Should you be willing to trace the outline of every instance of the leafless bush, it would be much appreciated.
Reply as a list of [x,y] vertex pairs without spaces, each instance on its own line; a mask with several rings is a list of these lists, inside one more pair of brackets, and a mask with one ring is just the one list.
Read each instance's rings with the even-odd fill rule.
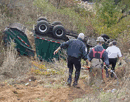
[[130,33],[129,35],[130,31],[128,30],[124,30],[126,31],[122,32],[122,34],[120,34],[117,40],[118,41],[118,45],[122,52],[124,53],[128,53],[130,48]]

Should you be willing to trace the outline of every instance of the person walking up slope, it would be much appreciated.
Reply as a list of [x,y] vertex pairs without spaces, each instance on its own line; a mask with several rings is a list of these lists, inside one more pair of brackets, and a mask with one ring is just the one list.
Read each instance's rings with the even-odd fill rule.
[[[107,54],[108,52],[109,64],[112,64],[112,66],[111,70],[115,71],[115,67],[118,59],[118,57],[121,62],[122,56],[120,49],[116,46],[117,42],[116,41],[112,41],[112,45],[107,48],[106,50]],[[111,77],[113,77],[113,73],[111,73]]]
[[105,65],[109,67],[109,62],[108,55],[104,48],[102,46],[103,42],[104,44],[104,39],[101,37],[97,37],[97,38],[96,42],[97,40],[97,45],[93,48],[91,49],[88,55],[88,58],[90,69],[89,73],[90,77],[89,85],[97,84],[97,86],[100,86],[101,82],[102,84],[103,76],[103,72],[102,74],[103,68],[104,67],[103,64],[104,61]]
[[79,34],[77,39],[72,39],[68,41],[61,44],[61,46],[54,51],[54,54],[58,53],[58,52],[61,48],[66,49],[67,49],[67,53],[68,57],[67,58],[68,62],[67,62],[69,70],[69,76],[68,81],[67,81],[69,86],[71,86],[72,78],[73,69],[73,65],[74,65],[76,69],[75,74],[74,83],[73,81],[73,86],[76,87],[78,83],[79,75],[80,77],[81,63],[81,59],[87,60],[87,56],[86,47],[84,43],[83,42],[84,38],[84,34],[82,33]]

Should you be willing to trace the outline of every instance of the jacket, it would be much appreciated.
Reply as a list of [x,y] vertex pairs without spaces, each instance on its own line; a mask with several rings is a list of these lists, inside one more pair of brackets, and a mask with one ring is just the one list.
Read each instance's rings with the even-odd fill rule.
[[109,47],[106,49],[106,51],[108,54],[108,58],[115,58],[122,57],[121,51],[120,50],[117,46],[113,45]]
[[[103,62],[105,62],[106,65],[110,65],[109,64],[108,54],[105,50],[102,55],[102,58],[101,58]],[[93,57],[93,51],[92,48],[88,54],[88,60],[90,61],[94,58],[100,59],[100,55],[96,54],[95,53],[95,57]],[[94,48],[95,51],[100,51],[100,53],[103,49],[104,48],[100,45],[96,45]]]
[[68,57],[74,57],[79,59],[83,58],[85,61],[87,58],[87,52],[85,50],[86,47],[81,38],[76,38],[78,39],[72,39],[66,42],[62,43],[60,47],[64,49],[67,49],[67,53]]

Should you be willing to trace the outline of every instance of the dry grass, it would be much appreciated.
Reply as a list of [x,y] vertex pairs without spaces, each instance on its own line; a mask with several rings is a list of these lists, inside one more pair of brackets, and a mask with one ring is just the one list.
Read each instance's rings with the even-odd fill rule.
[[[102,87],[98,87],[92,86],[93,90],[93,93],[88,95],[88,94],[82,97],[85,97],[83,98],[77,99],[72,102],[129,102],[130,100],[130,90],[129,92],[130,88],[129,89],[130,82],[129,84],[130,78],[130,63],[126,63],[125,67],[126,71],[125,69],[125,73],[122,77],[118,77],[118,80],[109,80],[106,84],[101,86]],[[120,69],[115,69],[118,70]],[[120,73],[122,73],[121,71]]]
[[[38,11],[37,12],[37,8],[33,5],[33,0],[17,0],[15,9],[13,9],[12,14],[13,12],[13,17],[9,16],[7,18],[6,12],[0,11],[4,13],[0,13],[0,31],[4,31],[3,30],[9,23],[18,22],[24,24],[27,28],[32,29],[32,27],[38,17],[43,16],[47,17],[50,21],[50,22],[57,21],[62,21],[64,25],[68,28],[72,30],[76,30],[78,28],[77,27],[74,23],[70,22],[75,20],[74,14],[70,19],[67,15],[63,14],[62,15],[54,12],[45,14],[42,11],[42,9]],[[3,81],[8,79],[19,80],[23,79],[23,76],[27,77],[29,72],[32,67],[31,60],[26,57],[23,57],[17,56],[17,51],[12,47],[14,46],[11,46],[6,49],[8,50],[3,50],[3,51],[0,58],[2,62],[1,61],[2,66],[0,68],[0,81]],[[130,91],[129,85],[130,85],[129,81],[130,77],[130,59],[128,59],[128,62],[126,67],[125,65],[126,72],[123,78],[120,79],[120,84],[119,86],[115,86],[116,90],[117,91],[112,92],[103,91],[101,90],[97,92],[99,93],[89,95],[85,95],[84,98],[74,100],[74,102],[123,102],[121,101],[129,102],[130,100],[129,96],[130,92],[129,89]],[[46,70],[54,70],[59,73],[52,74],[52,73],[41,75],[42,74],[35,75],[35,73],[31,73],[30,75],[34,75],[35,76],[40,80],[42,80],[46,82],[45,84],[49,84],[50,82],[54,81],[57,86],[57,84],[62,85],[59,87],[63,87],[66,83],[66,81],[68,76],[68,72],[67,63],[63,60],[58,61],[54,60],[55,61],[54,63],[42,62],[36,60],[38,66],[35,66],[35,70],[45,65]],[[123,35],[118,38],[119,46],[120,47],[122,52],[127,52],[130,47],[129,41],[129,31],[125,31]],[[90,34],[91,35],[94,33],[92,27],[93,29],[92,25],[87,27],[85,32]],[[109,90],[110,86],[114,83],[111,80],[106,87],[102,87]],[[83,78],[84,74],[83,72],[80,77]],[[96,91],[98,88],[91,87]],[[41,69],[39,70],[42,72],[45,70]],[[65,2],[65,0],[63,0],[61,3]],[[1,52],[3,48],[1,45]],[[83,25],[81,26],[85,26],[87,25]]]
[[4,78],[0,79],[1,80],[3,80],[11,78],[16,78],[25,74],[29,71],[30,67],[29,59],[27,57],[21,56],[23,57],[18,56],[16,49],[14,47],[14,43],[12,42],[11,46],[7,47],[6,51],[5,49],[4,52],[4,60],[2,66],[0,68],[0,75],[4,76]]
[[[13,4],[10,4],[10,2],[6,2],[9,4],[1,5],[0,6],[3,9],[0,9],[0,31],[3,31],[5,27],[9,25],[11,23],[18,22],[25,25],[27,28],[32,29],[32,27],[35,22],[37,18],[37,11],[35,7],[33,5],[33,1],[35,0],[14,0],[16,1],[11,3]],[[6,5],[12,5],[14,6],[9,7]],[[6,0],[2,2],[8,1]]]
[[117,39],[118,43],[118,45],[123,53],[127,53],[130,52],[130,33],[129,26],[126,30],[121,33]]
[[[118,84],[114,85],[115,86],[111,88],[111,86],[113,86],[113,83],[117,83],[114,81],[110,81],[107,85],[102,87],[103,88],[105,88],[105,90],[97,90],[100,88],[95,87],[91,87],[96,91],[91,94],[91,95],[83,96],[84,98],[77,99],[72,102],[76,102],[113,102],[122,102],[122,100],[126,102],[130,101],[129,100],[129,93],[130,95],[129,88],[129,80],[130,72],[129,63],[127,63],[126,69],[127,69],[124,77],[119,80],[120,82],[118,86],[116,85]],[[15,45],[13,45],[8,48],[7,49],[5,52],[4,62],[1,68],[1,75],[3,75],[3,80],[8,79],[13,82],[15,80],[21,80],[23,77],[21,76],[23,75],[28,76],[29,71],[30,73],[30,68],[32,67],[32,63],[30,66],[30,61],[32,61],[25,57],[21,57],[17,56],[17,52],[16,51],[13,47]],[[45,81],[44,82],[44,86],[47,87],[57,88],[66,86],[66,81],[68,77],[68,72],[67,63],[63,60],[58,61],[54,59],[55,63],[41,62],[37,60],[35,61],[36,63],[34,64],[36,69],[40,69],[50,70],[54,69],[53,70],[61,72],[62,73],[50,74],[46,75],[34,74],[30,74],[34,76],[39,80]],[[82,73],[81,75],[81,79],[83,77],[84,73]],[[112,92],[112,89],[117,89],[116,90]],[[22,77],[21,79],[18,78],[21,77]],[[84,62],[81,63],[84,64]],[[41,71],[43,70],[39,70]]]

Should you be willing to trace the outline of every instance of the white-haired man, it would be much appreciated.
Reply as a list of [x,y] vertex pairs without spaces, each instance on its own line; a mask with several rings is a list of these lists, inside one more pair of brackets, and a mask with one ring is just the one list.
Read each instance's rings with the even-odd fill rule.
[[56,54],[61,48],[66,49],[67,49],[68,60],[67,64],[68,63],[69,72],[69,76],[68,81],[67,80],[69,86],[71,86],[72,78],[73,69],[73,65],[74,65],[76,69],[75,74],[74,83],[73,81],[73,86],[76,87],[78,83],[79,75],[80,77],[81,63],[81,58],[84,58],[82,59],[87,60],[87,56],[86,47],[84,43],[83,42],[84,38],[84,34],[82,33],[79,34],[77,39],[72,39],[68,41],[61,44],[61,46],[54,51],[54,54]]

